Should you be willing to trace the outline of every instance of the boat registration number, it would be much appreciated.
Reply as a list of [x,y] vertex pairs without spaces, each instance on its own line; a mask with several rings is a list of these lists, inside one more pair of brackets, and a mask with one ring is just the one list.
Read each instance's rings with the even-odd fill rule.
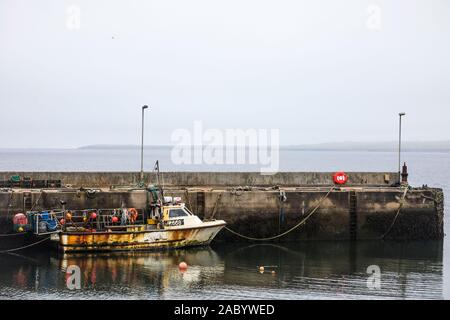
[[184,219],[177,219],[173,220],[170,220],[166,221],[165,225],[168,226],[180,226],[184,225]]

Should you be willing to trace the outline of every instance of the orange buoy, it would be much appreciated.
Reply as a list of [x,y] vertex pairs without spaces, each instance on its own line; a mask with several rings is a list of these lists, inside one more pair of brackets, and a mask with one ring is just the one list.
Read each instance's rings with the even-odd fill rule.
[[112,218],[112,222],[115,223],[119,222],[118,221],[118,217],[114,216]]
[[128,211],[129,218],[132,223],[135,223],[138,217],[138,211],[134,208],[129,208]]
[[66,215],[66,219],[70,221],[72,219],[72,215],[69,211]]
[[93,219],[96,219],[97,218],[97,214],[94,212],[92,212],[90,216],[92,220]]
[[183,271],[187,270],[188,266],[186,262],[180,262],[179,265],[179,269]]

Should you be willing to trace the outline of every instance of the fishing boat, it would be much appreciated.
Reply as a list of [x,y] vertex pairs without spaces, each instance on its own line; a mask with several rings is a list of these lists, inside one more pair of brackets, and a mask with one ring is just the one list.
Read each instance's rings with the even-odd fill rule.
[[18,231],[23,232],[28,231],[40,238],[49,237],[57,249],[65,253],[89,252],[125,251],[154,250],[209,245],[219,232],[226,224],[224,220],[203,221],[189,210],[184,203],[179,202],[177,198],[166,197],[163,206],[154,207],[144,224],[145,211],[132,208],[106,209],[73,210],[32,212],[28,212]]
[[200,246],[208,246],[227,223],[222,220],[203,221],[188,209],[180,197],[164,196],[163,189],[156,186],[150,186],[145,190],[151,195],[152,201],[148,201],[144,209],[128,208],[69,210],[30,212],[17,214],[14,218],[14,228],[16,232],[30,232],[39,239],[49,238],[57,249],[65,253],[154,250]]

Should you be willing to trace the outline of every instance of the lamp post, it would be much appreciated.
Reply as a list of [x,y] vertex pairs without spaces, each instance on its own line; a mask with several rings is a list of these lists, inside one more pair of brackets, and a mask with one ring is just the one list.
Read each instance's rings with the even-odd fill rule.
[[149,106],[146,105],[142,106],[142,125],[141,144],[141,163],[140,180],[141,184],[143,184],[144,176],[143,166],[144,152],[144,111],[149,108],[147,107]]
[[401,155],[402,137],[402,117],[406,115],[406,113],[402,112],[403,113],[399,113],[399,147],[398,152],[399,156],[398,163],[398,181],[400,185],[401,183]]

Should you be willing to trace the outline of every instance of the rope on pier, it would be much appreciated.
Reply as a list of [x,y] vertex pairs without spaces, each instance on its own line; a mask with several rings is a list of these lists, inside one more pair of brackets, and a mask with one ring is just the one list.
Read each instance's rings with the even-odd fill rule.
[[6,250],[0,251],[0,254],[9,253],[19,251],[28,248],[32,247],[50,239],[50,237],[48,237],[43,239],[42,239],[36,242],[22,247]]
[[33,210],[38,204],[41,199],[44,192],[41,188],[40,193],[38,199],[35,201],[30,210],[30,211],[34,211]]
[[402,199],[400,200],[400,204],[397,212],[391,224],[385,233],[382,235],[381,240],[384,240],[385,238],[389,233],[392,229],[404,205],[406,196],[408,191],[408,187],[405,187],[404,193]]
[[222,193],[221,192],[218,196],[218,197],[213,208],[213,211],[211,215],[208,220],[213,220],[218,208],[220,201],[222,197]]
[[334,187],[332,187],[325,196],[321,199],[316,207],[303,219],[296,225],[291,228],[288,230],[278,235],[270,237],[264,238],[255,238],[246,236],[239,233],[227,227],[224,228],[233,234],[244,239],[254,241],[268,241],[277,239],[282,237],[286,235],[295,230],[304,224],[320,207],[324,201],[331,193],[334,189]]
[[7,219],[9,220],[11,218],[10,215],[10,209],[13,197],[14,192],[12,189],[10,195],[8,199],[7,212]]
[[189,192],[188,188],[185,189],[185,194],[187,202],[188,202],[188,206],[189,210],[191,210],[193,213],[193,208],[191,204]]

